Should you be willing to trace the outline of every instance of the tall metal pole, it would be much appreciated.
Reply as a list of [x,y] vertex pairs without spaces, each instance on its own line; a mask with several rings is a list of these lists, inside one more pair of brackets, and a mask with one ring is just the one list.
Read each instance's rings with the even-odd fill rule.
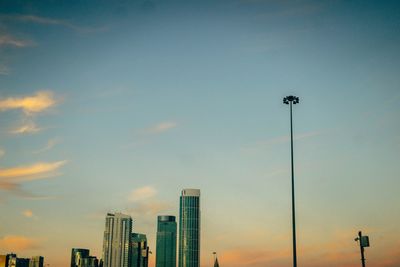
[[291,136],[291,172],[292,192],[292,224],[293,230],[292,228],[293,240],[293,266],[295,267],[297,266],[297,262],[296,241],[296,234],[295,213],[295,201],[294,180],[294,168],[293,147],[293,132],[292,111],[292,101],[290,101],[290,116]]
[[365,267],[365,261],[364,252],[364,248],[361,240],[362,234],[362,233],[360,230],[358,233],[359,240],[358,238],[360,245],[361,257],[362,267]]
[[293,145],[293,126],[292,105],[295,104],[299,103],[299,98],[295,96],[291,95],[284,98],[283,101],[284,104],[288,104],[290,107],[290,117],[291,147],[291,172],[292,194],[292,223],[293,245],[293,267],[297,267],[297,260],[296,241],[296,234],[295,213],[295,198],[294,177],[294,166]]

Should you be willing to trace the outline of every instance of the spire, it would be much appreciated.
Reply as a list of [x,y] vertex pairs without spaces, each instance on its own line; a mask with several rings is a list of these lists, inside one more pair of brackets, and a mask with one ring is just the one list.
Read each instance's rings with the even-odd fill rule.
[[217,257],[215,258],[214,267],[219,267],[219,265]]

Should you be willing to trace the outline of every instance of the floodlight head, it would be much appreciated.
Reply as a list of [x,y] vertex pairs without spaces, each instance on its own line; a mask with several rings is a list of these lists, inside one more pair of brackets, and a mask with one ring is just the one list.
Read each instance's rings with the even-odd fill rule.
[[289,104],[289,102],[293,102],[291,103],[295,104],[299,103],[299,97],[293,96],[294,95],[290,95],[283,98],[283,103],[285,104]]

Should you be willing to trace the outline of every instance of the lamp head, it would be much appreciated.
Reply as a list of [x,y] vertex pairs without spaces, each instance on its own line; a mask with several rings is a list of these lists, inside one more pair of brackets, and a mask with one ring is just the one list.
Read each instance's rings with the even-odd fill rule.
[[299,103],[299,97],[291,95],[289,96],[287,96],[283,98],[283,103],[285,104],[289,104],[289,102],[293,102],[291,103],[295,104]]

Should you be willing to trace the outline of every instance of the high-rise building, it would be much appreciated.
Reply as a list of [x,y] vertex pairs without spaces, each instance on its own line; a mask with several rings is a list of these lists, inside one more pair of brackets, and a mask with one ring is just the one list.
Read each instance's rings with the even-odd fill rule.
[[72,248],[71,253],[71,267],[78,267],[78,265],[80,261],[80,259],[84,258],[89,257],[89,253],[90,253],[89,249],[76,248]]
[[35,256],[31,258],[29,262],[29,267],[43,267],[44,265],[44,257],[40,256]]
[[177,231],[177,226],[175,216],[158,216],[157,230],[156,257],[156,267],[176,267],[176,253]]
[[147,238],[145,234],[136,233],[132,233],[131,238],[130,248],[131,252],[131,263],[130,267],[148,267],[148,262],[149,248],[147,245]]
[[30,259],[26,258],[17,258],[16,261],[16,267],[29,267],[29,265]]
[[8,267],[17,267],[17,255],[15,254],[10,254],[6,255],[8,256]]
[[183,189],[180,198],[180,207],[179,230],[179,267],[200,267],[200,189]]
[[97,258],[94,256],[89,256],[87,257],[81,258],[79,262],[78,267],[98,267],[99,263]]
[[130,260],[130,256],[129,249],[131,237],[132,229],[132,219],[130,216],[119,213],[108,213],[106,217],[104,236],[103,243],[103,267],[129,267]]

